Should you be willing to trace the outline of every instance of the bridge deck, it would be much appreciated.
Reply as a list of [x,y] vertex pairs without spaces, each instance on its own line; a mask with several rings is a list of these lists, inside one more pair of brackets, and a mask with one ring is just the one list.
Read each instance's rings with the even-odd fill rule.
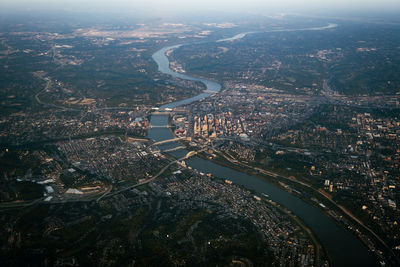
[[187,138],[185,137],[178,137],[180,138],[176,138],[160,141],[156,142],[151,145],[157,145],[169,143],[171,142],[175,142],[180,140],[184,140]]

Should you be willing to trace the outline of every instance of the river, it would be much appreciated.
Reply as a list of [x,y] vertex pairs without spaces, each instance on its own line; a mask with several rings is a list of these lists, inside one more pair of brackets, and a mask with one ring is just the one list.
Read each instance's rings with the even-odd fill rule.
[[[249,189],[257,192],[266,194],[274,201],[284,206],[300,218],[313,232],[323,246],[332,262],[333,266],[375,266],[375,258],[369,250],[363,245],[359,239],[346,230],[338,226],[331,218],[326,215],[319,209],[305,202],[299,198],[287,192],[263,179],[222,166],[210,161],[198,157],[194,157],[185,162],[190,166],[204,173],[210,173],[217,177],[224,179],[228,179]],[[215,82],[202,78],[193,77],[186,74],[177,73],[170,69],[166,52],[172,49],[176,49],[183,45],[192,45],[189,43],[166,47],[154,53],[152,57],[158,65],[159,71],[166,74],[182,79],[202,82],[210,93],[202,93],[194,97],[180,101],[173,102],[162,106],[159,108],[173,108],[205,98],[221,90],[221,85]],[[156,141],[160,141],[174,138],[172,132],[167,128],[151,128],[148,137]],[[168,115],[152,115],[150,123],[157,126],[164,126],[168,124]],[[233,41],[257,32],[249,32],[235,35],[234,37],[219,40],[215,42]],[[299,29],[299,31],[312,30],[321,30],[330,29],[337,26],[333,24],[329,24],[328,26],[315,28],[303,29]],[[180,145],[176,143],[170,143],[161,146],[160,149],[165,150]],[[188,151],[183,150],[170,153],[178,158],[184,156]],[[286,31],[295,31],[295,29],[289,29]]]

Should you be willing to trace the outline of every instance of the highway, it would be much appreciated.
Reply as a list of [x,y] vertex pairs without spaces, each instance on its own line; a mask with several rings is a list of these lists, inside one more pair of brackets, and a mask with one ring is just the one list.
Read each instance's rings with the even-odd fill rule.
[[5,203],[0,203],[0,209],[4,210],[14,208],[18,208],[31,206],[35,204],[41,203],[54,204],[58,204],[72,202],[87,202],[95,200],[98,202],[102,199],[110,197],[121,193],[128,190],[150,183],[156,179],[161,175],[172,165],[180,161],[185,160],[195,155],[199,152],[205,151],[207,149],[203,149],[197,152],[195,151],[190,151],[183,157],[170,162],[169,164],[165,166],[153,177],[147,180],[137,184],[120,189],[116,191],[112,192],[113,187],[111,186],[100,196],[96,199],[93,195],[87,196],[87,198],[83,197],[80,197],[76,199],[68,199],[52,201],[44,201],[45,197],[30,201],[11,202]]
[[389,251],[396,257],[393,251],[372,229],[367,226],[359,219],[344,207],[338,204],[334,201],[327,195],[326,195],[314,188],[310,185],[299,180],[287,177],[274,172],[269,171],[256,167],[250,166],[239,161],[228,157],[218,150],[213,148],[215,152],[216,152],[230,162],[236,165],[239,165],[245,168],[251,169],[258,172],[271,177],[278,178],[299,184],[311,190],[315,193],[322,197],[338,209],[355,221],[362,228],[373,236]]
[[51,80],[46,78],[43,80],[47,81],[45,88],[39,92],[35,95],[35,99],[38,103],[39,104],[45,106],[52,107],[56,108],[61,109],[64,111],[82,111],[80,110],[71,108],[67,108],[53,104],[47,103],[42,101],[38,96],[47,90],[48,90],[51,84]]
[[[167,165],[162,168],[155,176],[147,180],[137,184],[120,189],[111,193],[109,192],[111,191],[106,192],[102,195],[95,201],[99,202],[102,199],[107,197],[111,197],[115,195],[119,194],[123,192],[152,182],[165,172],[170,166],[178,162],[189,158],[192,156],[197,154],[198,152],[191,151],[188,153],[183,157],[179,159],[172,161]],[[204,151],[205,149],[201,150],[200,152]]]

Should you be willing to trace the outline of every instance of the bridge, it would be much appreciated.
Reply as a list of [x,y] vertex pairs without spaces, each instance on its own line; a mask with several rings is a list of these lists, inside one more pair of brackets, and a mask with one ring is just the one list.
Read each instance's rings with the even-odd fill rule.
[[[158,173],[153,177],[144,181],[128,187],[122,188],[114,192],[111,192],[111,189],[106,191],[106,192],[96,199],[96,202],[99,202],[101,199],[110,197],[132,189],[140,186],[146,184],[153,182],[156,179],[165,171],[172,165],[177,163],[180,161],[187,159],[192,156],[197,154],[197,152],[195,151],[189,151],[185,157],[172,161],[167,165],[161,169],[159,173]],[[200,151],[204,151],[204,148],[203,150]]]
[[184,137],[181,137],[177,138],[169,139],[165,140],[156,142],[151,145],[151,146],[156,145],[160,145],[168,143],[175,142],[181,140],[185,140],[188,138]]
[[153,128],[171,128],[171,126],[167,125],[151,125],[148,127]]
[[151,113],[154,115],[167,115],[171,113],[171,111],[155,111]]
[[165,153],[172,152],[183,149],[187,148],[183,146],[179,146],[177,147],[176,147],[162,151],[163,152]]
[[174,108],[174,113],[190,113],[188,109],[182,108],[176,107],[178,108]]
[[192,156],[196,155],[198,152],[194,151],[189,151],[191,152],[188,152],[184,158],[185,159],[187,159],[191,157]]

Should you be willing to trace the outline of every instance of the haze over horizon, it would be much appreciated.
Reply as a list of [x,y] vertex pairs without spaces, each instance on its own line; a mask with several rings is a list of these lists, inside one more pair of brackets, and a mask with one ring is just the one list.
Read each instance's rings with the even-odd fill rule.
[[111,12],[134,13],[144,15],[171,15],[193,13],[211,12],[238,13],[253,13],[264,14],[281,12],[286,13],[311,14],[325,13],[343,15],[354,13],[394,13],[400,11],[400,2],[396,0],[355,0],[351,1],[341,0],[328,0],[324,1],[314,0],[305,0],[301,1],[291,0],[282,0],[278,2],[267,0],[221,0],[217,1],[209,0],[196,0],[192,1],[182,0],[116,0],[112,1],[100,0],[86,0],[82,1],[76,0],[61,0],[57,1],[47,0],[2,0],[0,4],[0,9],[4,12],[10,12],[55,11],[90,12]]

